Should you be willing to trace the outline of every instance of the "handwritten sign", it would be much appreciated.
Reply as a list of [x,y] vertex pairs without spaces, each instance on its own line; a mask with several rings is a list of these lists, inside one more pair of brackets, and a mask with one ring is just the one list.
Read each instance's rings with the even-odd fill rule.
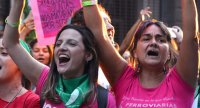
[[38,39],[38,43],[41,45],[45,45],[54,44],[56,36],[59,31],[63,26],[67,24],[67,21],[75,11],[81,8],[81,5],[80,0],[31,0],[30,3],[34,19],[35,26],[37,39]]

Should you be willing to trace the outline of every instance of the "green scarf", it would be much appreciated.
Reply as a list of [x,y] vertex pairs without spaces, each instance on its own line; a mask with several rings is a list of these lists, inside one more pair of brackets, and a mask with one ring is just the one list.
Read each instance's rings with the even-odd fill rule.
[[89,78],[87,74],[80,77],[71,79],[62,79],[64,78],[60,77],[58,83],[56,87],[56,91],[67,108],[79,108],[86,98],[86,97],[88,93],[89,87],[90,89],[89,84]]
[[27,43],[20,39],[19,38],[20,43],[25,49],[30,55],[30,49]]

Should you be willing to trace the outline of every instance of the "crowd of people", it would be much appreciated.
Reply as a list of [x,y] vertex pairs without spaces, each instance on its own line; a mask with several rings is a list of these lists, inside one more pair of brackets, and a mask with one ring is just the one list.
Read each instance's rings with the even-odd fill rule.
[[[54,45],[39,45],[36,37],[34,20],[32,12],[26,0],[5,0],[0,5],[0,35],[0,108],[41,108],[97,108],[192,108],[200,108],[200,101],[198,81],[198,51],[199,47],[198,39],[199,35],[197,10],[195,0],[181,0],[182,6],[182,28],[177,26],[167,27],[164,22],[154,19],[150,19],[152,13],[149,7],[142,9],[137,20],[130,29],[120,45],[114,41],[115,29],[111,22],[112,21],[107,11],[102,6],[98,4],[97,0],[81,0],[82,8],[75,12],[68,23],[57,33]],[[21,24],[17,23],[21,20]]]

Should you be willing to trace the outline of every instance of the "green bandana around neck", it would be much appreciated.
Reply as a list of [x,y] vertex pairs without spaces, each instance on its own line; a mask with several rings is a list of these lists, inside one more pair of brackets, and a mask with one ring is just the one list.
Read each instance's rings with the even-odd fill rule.
[[56,87],[56,91],[67,108],[79,108],[86,98],[87,95],[90,87],[89,84],[89,78],[87,74],[85,74],[80,77],[71,79],[64,79],[61,77],[60,77]]

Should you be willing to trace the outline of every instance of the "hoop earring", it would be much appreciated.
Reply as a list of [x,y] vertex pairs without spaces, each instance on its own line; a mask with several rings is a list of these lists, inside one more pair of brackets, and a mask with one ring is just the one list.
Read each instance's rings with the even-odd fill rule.
[[136,73],[139,73],[141,70],[141,66],[138,59],[136,59]]
[[163,73],[166,74],[167,74],[167,73],[169,69],[169,64],[170,63],[166,62],[163,68]]
[[165,75],[166,73],[166,67],[164,65],[163,72]]

